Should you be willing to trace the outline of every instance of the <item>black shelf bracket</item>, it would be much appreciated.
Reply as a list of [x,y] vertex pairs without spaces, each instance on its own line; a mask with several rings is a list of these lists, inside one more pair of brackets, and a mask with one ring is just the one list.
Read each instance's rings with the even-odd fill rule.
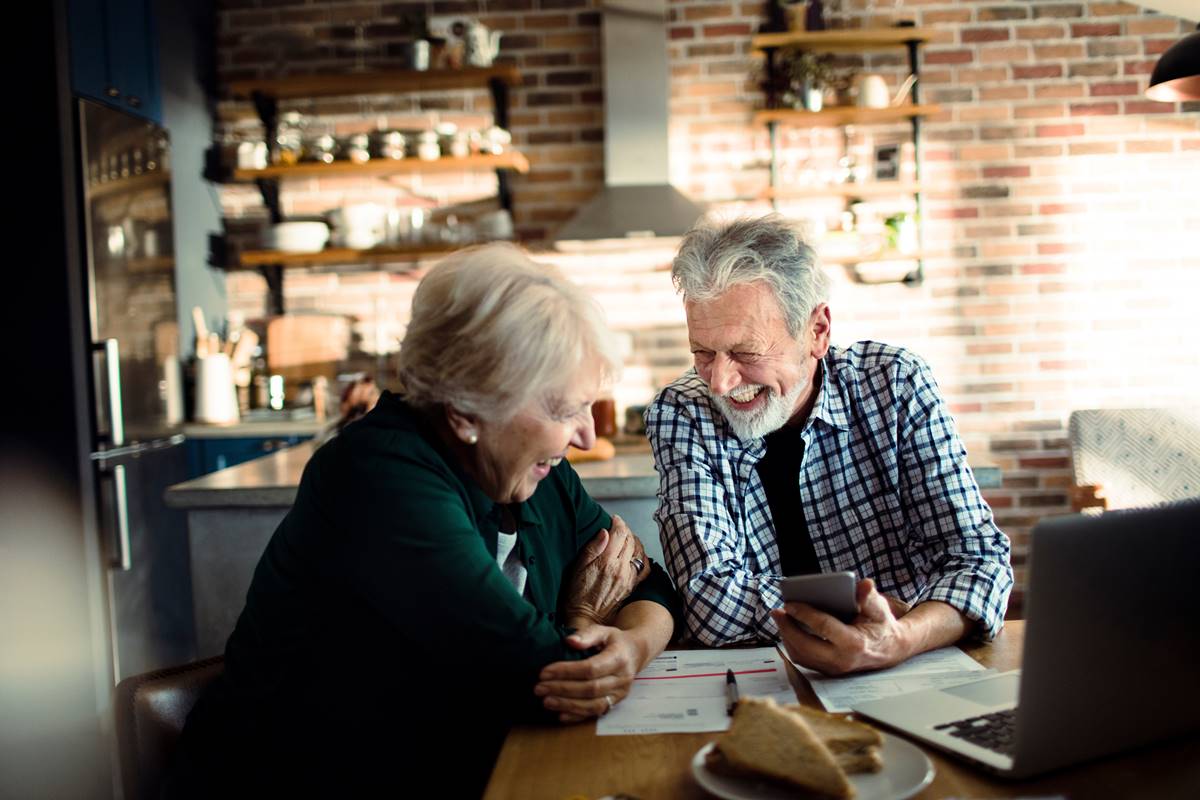
[[[275,162],[278,149],[278,142],[274,134],[278,117],[278,103],[275,97],[256,90],[252,95],[252,101],[256,111],[264,127],[264,137],[267,143],[269,164]],[[267,284],[267,310],[269,315],[283,315],[285,311],[283,286],[284,278],[284,270],[281,264],[262,265],[259,269]],[[255,182],[268,213],[271,224],[277,224],[283,221],[280,199],[280,191],[279,180],[274,178],[256,178]]]
[[[488,80],[488,87],[492,98],[494,125],[505,130],[509,130],[509,88],[507,82],[499,77],[493,77]],[[512,214],[513,208],[513,198],[509,171],[505,169],[496,169],[498,202],[502,208]]]
[[277,125],[278,105],[277,99],[260,91],[254,91],[251,96],[254,107],[264,127],[264,136],[268,150],[268,163],[274,163],[277,155],[278,143],[274,134]]
[[281,264],[262,265],[259,270],[266,282],[268,290],[267,299],[267,309],[268,315],[275,316],[285,314],[283,287],[283,276],[284,270]]
[[[920,189],[922,174],[922,121],[920,116],[914,116],[910,118],[911,124],[914,160],[914,179],[917,185],[914,195],[917,236],[917,253],[924,253],[924,218],[922,193]],[[910,39],[906,44],[910,74],[914,77],[911,92],[912,104],[920,105],[920,74],[919,51],[920,41]],[[904,284],[912,286],[920,286],[924,280],[924,270],[923,257],[918,257],[916,270],[904,279]]]
[[778,108],[779,97],[777,91],[777,71],[778,67],[776,57],[778,47],[764,48],[765,75],[763,88],[766,94],[766,106],[769,110]]
[[256,178],[255,183],[261,194],[264,204],[268,211],[271,224],[277,224],[283,221],[283,217],[281,209],[279,180],[275,178]]
[[491,77],[487,83],[492,97],[493,107],[493,114],[496,126],[507,130],[509,126],[509,87],[504,79],[497,77]]

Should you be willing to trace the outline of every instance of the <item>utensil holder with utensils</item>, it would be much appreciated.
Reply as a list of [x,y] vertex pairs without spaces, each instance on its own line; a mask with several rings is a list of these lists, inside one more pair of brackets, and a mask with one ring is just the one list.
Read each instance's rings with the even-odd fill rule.
[[214,424],[226,424],[238,422],[240,417],[234,381],[233,369],[229,356],[222,352],[208,354],[198,359],[197,364],[195,387],[195,419],[199,422]]

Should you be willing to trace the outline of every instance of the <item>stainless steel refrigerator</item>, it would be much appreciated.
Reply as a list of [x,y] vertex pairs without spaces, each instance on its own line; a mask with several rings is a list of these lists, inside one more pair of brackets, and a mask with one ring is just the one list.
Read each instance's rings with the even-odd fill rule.
[[77,100],[77,118],[88,323],[92,366],[86,380],[93,420],[89,459],[95,470],[96,504],[106,591],[106,610],[113,680],[190,660],[195,652],[186,526],[182,512],[167,508],[162,497],[167,486],[187,479],[187,461],[181,427],[183,416],[172,237],[169,140],[165,130],[149,122],[89,101]]

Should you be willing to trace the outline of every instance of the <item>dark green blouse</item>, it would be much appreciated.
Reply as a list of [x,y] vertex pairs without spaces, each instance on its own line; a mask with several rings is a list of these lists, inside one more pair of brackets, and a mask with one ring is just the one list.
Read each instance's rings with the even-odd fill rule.
[[[518,522],[518,549],[529,574],[524,597],[518,595],[495,561],[501,508],[458,468],[422,417],[396,395],[385,393],[373,411],[319,449],[306,466],[293,507],[273,535],[255,571],[245,607],[226,646],[226,677],[189,722],[186,740],[196,768],[211,775],[216,761],[262,772],[273,761],[238,760],[228,742],[239,741],[243,750],[252,741],[293,758],[303,752],[308,768],[327,774],[339,759],[355,764],[356,776],[432,757],[439,734],[454,737],[464,787],[485,778],[507,726],[516,720],[549,719],[531,690],[545,664],[585,656],[564,643],[563,580],[582,546],[612,520],[589,496],[567,461],[554,468],[528,501],[510,508]],[[658,564],[629,598],[659,602],[679,620],[678,599],[667,575]],[[377,751],[379,731],[389,743],[385,755]]]

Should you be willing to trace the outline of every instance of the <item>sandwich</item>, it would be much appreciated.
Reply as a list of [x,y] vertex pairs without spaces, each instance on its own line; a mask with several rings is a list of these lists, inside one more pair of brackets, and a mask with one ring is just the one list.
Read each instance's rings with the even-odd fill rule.
[[873,727],[842,715],[831,714],[821,710],[796,704],[789,704],[782,708],[803,717],[817,736],[830,751],[844,771],[849,774],[880,771],[883,765],[879,750],[883,743],[882,735]]
[[821,711],[795,706],[780,706],[769,698],[744,698],[739,702],[728,732],[717,742],[707,757],[706,766],[717,772],[744,777],[764,778],[807,792],[810,796],[828,798],[850,798],[855,795],[847,774],[877,771],[883,766],[878,750],[883,738],[870,726]]

